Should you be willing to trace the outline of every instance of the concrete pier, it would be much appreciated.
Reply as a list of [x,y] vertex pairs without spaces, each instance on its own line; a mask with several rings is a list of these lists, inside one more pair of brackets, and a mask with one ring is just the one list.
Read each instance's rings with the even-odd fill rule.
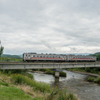
[[59,78],[60,74],[59,71],[55,71],[55,77],[58,78]]

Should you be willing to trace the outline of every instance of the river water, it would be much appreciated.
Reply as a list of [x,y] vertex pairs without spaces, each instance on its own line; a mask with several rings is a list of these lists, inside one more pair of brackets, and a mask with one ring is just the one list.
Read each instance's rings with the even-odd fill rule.
[[34,80],[41,82],[44,82],[50,84],[52,86],[56,86],[62,89],[66,89],[67,92],[70,92],[76,94],[79,99],[80,100],[100,100],[100,86],[96,84],[85,81],[87,80],[85,79],[89,76],[85,75],[84,75],[68,71],[64,71],[66,70],[63,71],[67,73],[67,77],[64,78],[62,77],[59,78],[59,82],[57,79],[55,81],[55,77],[52,75],[43,74],[39,73],[32,73],[34,77]]

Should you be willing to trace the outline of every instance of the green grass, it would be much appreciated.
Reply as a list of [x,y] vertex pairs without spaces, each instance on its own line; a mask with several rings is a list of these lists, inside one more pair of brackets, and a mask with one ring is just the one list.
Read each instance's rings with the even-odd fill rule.
[[14,87],[7,87],[3,86],[1,87],[0,88],[0,100],[34,100],[32,97],[26,94],[21,90]]

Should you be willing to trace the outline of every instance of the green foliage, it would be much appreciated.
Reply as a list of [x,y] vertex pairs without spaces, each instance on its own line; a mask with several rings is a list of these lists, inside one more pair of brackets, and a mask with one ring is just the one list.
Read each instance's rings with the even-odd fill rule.
[[43,83],[39,82],[41,83],[37,82],[34,82],[36,81],[32,80],[26,76],[25,76],[18,74],[14,74],[13,76],[12,74],[12,79],[15,84],[26,84],[32,87],[37,90],[40,90],[42,92],[49,92],[50,90],[50,88],[48,84]]

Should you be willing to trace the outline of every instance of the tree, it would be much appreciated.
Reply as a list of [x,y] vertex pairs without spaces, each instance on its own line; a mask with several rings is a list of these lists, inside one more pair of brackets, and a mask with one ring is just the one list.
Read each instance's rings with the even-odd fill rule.
[[0,57],[3,53],[4,48],[1,44],[1,40],[0,42]]

